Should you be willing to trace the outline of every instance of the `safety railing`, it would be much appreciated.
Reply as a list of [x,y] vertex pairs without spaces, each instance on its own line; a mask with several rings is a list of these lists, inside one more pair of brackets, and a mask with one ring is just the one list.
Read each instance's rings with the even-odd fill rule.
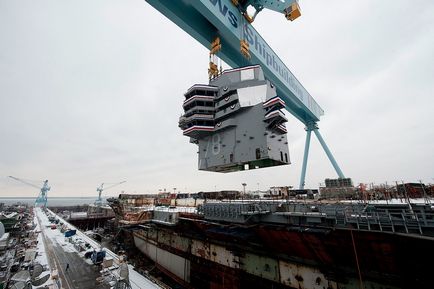
[[355,229],[362,230],[394,232],[408,233],[424,235],[434,235],[434,213],[428,212],[421,210],[414,211],[410,210],[391,211],[385,210],[386,211],[366,212],[354,211],[348,208],[346,208],[345,212],[335,210],[337,211],[330,216],[335,219],[335,223],[337,227],[352,227]]

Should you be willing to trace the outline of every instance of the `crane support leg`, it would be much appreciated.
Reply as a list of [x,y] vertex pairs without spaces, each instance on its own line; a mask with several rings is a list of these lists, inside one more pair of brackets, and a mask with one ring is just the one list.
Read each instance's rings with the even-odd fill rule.
[[314,132],[322,146],[325,152],[333,166],[339,178],[345,178],[345,177],[339,166],[334,158],[332,154],[321,135],[318,129],[318,127],[317,127],[313,129]]
[[307,128],[306,131],[306,139],[304,153],[302,168],[300,182],[299,189],[304,189],[305,181],[305,177],[306,173],[307,165],[309,150],[311,135],[311,130]]
[[305,145],[303,161],[301,174],[299,188],[304,190],[307,166],[309,151],[311,136],[311,132],[313,131],[317,137],[326,154],[333,166],[339,178],[345,178],[344,174],[337,163],[332,154],[321,135],[318,128],[317,124],[314,122],[310,122],[306,124],[306,141]]

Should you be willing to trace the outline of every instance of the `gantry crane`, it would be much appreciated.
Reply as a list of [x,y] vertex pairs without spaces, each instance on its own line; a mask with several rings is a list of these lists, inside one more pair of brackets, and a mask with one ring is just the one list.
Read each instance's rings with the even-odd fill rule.
[[96,189],[98,193],[98,197],[95,202],[95,205],[99,206],[102,205],[102,200],[101,196],[103,191],[111,188],[126,182],[127,181],[123,181],[118,183],[113,184],[109,185],[111,186],[105,187],[104,186],[105,183],[103,183]]
[[41,206],[45,208],[47,205],[47,195],[48,191],[52,188],[49,186],[48,185],[48,180],[45,180],[43,183],[42,187],[40,187],[29,182],[13,176],[9,176],[9,178],[11,178],[15,180],[25,184],[31,186],[40,190],[40,192],[35,202],[35,206]]
[[[282,13],[289,20],[294,20],[301,15],[297,0],[278,0],[274,1],[262,0],[144,0],[147,2],[199,42],[210,50],[210,66],[208,70],[210,77],[216,77],[221,72],[213,57],[217,56],[231,66],[236,67],[256,64],[261,66],[267,79],[275,86],[278,96],[284,100],[286,109],[305,125],[306,139],[302,169],[300,180],[300,189],[304,188],[311,133],[314,132],[333,166],[339,178],[345,178],[344,175],[319,132],[317,124],[324,113],[322,109],[308,92],[251,24],[259,12],[265,8]],[[253,7],[256,12],[252,15],[248,14],[248,7]]]

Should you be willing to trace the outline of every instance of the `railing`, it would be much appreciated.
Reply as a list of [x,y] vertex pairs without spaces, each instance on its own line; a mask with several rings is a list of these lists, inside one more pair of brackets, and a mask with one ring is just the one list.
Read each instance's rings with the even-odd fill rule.
[[[320,227],[350,228],[358,230],[364,230],[397,233],[415,234],[434,237],[434,208],[428,205],[388,206],[369,206],[362,204],[318,204],[257,202],[244,203],[236,202],[234,203],[209,203],[199,208],[198,213],[210,220],[232,221],[245,223],[250,221],[259,222],[268,222]],[[254,220],[251,217],[256,216]]]
[[351,210],[347,208],[344,213],[336,211],[334,216],[336,227],[347,227],[351,226],[359,230],[382,231],[395,233],[396,232],[411,234],[429,235],[434,236],[434,213],[428,212],[428,213],[423,210],[411,211],[413,210],[400,210],[368,212],[360,212]]

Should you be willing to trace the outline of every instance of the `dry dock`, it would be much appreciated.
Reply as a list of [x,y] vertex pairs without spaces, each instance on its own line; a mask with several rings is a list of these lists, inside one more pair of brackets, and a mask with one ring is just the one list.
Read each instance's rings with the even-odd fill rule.
[[[40,228],[49,265],[53,272],[57,272],[59,278],[57,284],[58,287],[69,289],[82,288],[90,288],[103,289],[110,288],[109,284],[100,284],[96,281],[101,275],[98,267],[87,263],[83,259],[62,240],[62,234],[57,230],[52,230],[47,217],[43,211],[37,208],[35,212]],[[67,264],[69,264],[69,268],[66,269]]]
[[[73,244],[67,241],[63,234],[57,229],[52,229],[46,213],[39,208],[35,208],[35,213],[36,219],[40,228],[45,249],[46,257],[51,271],[58,275],[54,288],[77,289],[95,288],[100,289],[111,288],[115,279],[119,277],[117,270],[119,266],[119,256],[108,250],[106,250],[108,256],[114,259],[114,264],[110,270],[101,271],[100,267],[92,264],[91,262],[83,257],[83,252],[79,253],[75,248]],[[159,289],[164,288],[136,272],[132,266],[128,264],[129,270],[129,280],[132,289]],[[94,249],[101,249],[99,244],[78,230],[76,237],[89,244]],[[64,220],[48,210],[48,214],[54,216],[60,220],[60,222],[72,229],[77,229]],[[66,269],[68,263],[70,268]]]

